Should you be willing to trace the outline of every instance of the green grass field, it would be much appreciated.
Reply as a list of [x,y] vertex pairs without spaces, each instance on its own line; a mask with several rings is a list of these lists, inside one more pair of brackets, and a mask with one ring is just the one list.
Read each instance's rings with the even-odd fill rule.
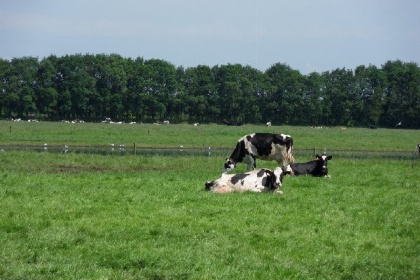
[[[304,177],[285,177],[283,187],[284,195],[258,194],[251,193],[218,195],[204,191],[204,181],[219,178],[224,157],[111,155],[39,152],[4,149],[0,154],[0,279],[420,279],[420,182],[420,161],[394,160],[334,158],[329,163],[331,179]],[[41,144],[45,142],[61,144],[94,145],[102,139],[103,145],[113,142],[130,141],[146,146],[176,147],[183,142],[193,146],[209,145],[211,136],[215,146],[233,147],[240,135],[255,131],[281,130],[292,135],[304,147],[319,146],[311,142],[324,144],[328,148],[354,148],[354,141],[367,140],[364,149],[393,150],[412,150],[419,140],[419,131],[378,129],[373,131],[358,128],[342,130],[338,128],[320,131],[302,127],[262,127],[250,126],[230,128],[214,125],[207,127],[178,126],[124,125],[85,124],[21,123],[0,122],[0,144]],[[259,161],[259,166],[274,168],[276,163]],[[245,171],[245,165],[239,165],[236,172]],[[109,136],[110,141],[103,140],[104,136]]]
[[310,127],[277,126],[267,127],[263,125],[247,125],[236,127],[212,124],[195,127],[191,125],[183,124],[178,125],[126,124],[79,123],[75,124],[54,122],[41,122],[37,123],[0,121],[0,145],[42,145],[46,143],[59,146],[63,145],[74,146],[86,145],[101,146],[106,146],[112,143],[130,146],[135,143],[139,147],[178,147],[182,145],[186,147],[221,147],[234,148],[238,139],[244,135],[255,132],[283,133],[293,135],[295,148],[313,148],[378,150],[413,151],[415,147],[420,141],[420,130],[388,129],[347,128],[335,127],[320,129],[314,129]]

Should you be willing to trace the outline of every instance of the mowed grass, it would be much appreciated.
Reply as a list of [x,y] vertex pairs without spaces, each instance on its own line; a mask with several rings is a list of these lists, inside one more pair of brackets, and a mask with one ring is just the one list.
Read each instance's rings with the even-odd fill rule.
[[[331,178],[289,177],[284,178],[284,195],[242,193],[219,195],[204,191],[204,182],[219,177],[223,159],[215,157],[160,157],[88,155],[84,154],[17,151],[0,152],[1,165],[0,172],[0,279],[420,279],[420,229],[419,212],[420,208],[419,161],[412,168],[410,161],[358,160],[334,158],[329,163]],[[259,161],[261,166],[273,168],[276,163]],[[245,171],[245,165],[239,165],[236,172]]]

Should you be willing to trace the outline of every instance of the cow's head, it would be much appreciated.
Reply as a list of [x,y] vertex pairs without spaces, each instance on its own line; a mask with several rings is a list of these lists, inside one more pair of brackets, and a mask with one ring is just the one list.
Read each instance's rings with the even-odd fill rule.
[[224,167],[223,172],[225,172],[225,173],[230,171],[231,170],[235,168],[236,164],[232,159],[228,158],[227,157],[225,164],[224,162]]
[[289,165],[283,166],[282,171],[283,169],[283,174],[286,175],[294,175],[293,171],[290,165],[291,164],[287,164]]
[[283,176],[283,169],[279,167],[277,167],[273,170],[275,171],[267,170],[265,171],[266,173],[267,178],[265,186],[266,187],[271,190],[273,191],[281,187],[282,186]]
[[328,174],[328,168],[327,163],[328,165],[328,160],[331,160],[332,158],[332,156],[328,156],[324,154],[320,156],[318,155],[316,155],[316,159],[319,161],[318,163],[319,168],[320,166],[321,176],[327,176]]

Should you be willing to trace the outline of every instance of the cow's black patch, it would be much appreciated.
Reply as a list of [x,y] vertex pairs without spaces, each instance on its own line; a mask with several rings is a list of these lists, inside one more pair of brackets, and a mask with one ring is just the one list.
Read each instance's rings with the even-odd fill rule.
[[237,183],[241,180],[243,180],[250,174],[237,174],[233,176],[232,177],[230,180],[232,183],[232,184],[236,184]]
[[270,190],[274,190],[277,189],[276,181],[276,177],[273,171],[269,170],[265,170],[266,176],[266,180],[264,186]]
[[262,169],[257,173],[257,177],[261,177],[265,176],[266,173],[264,169]]
[[274,144],[285,145],[288,152],[293,145],[293,141],[292,137],[283,135],[264,133],[255,133],[253,137],[247,136],[248,142],[249,140],[256,149],[257,149],[258,155],[262,155],[267,156],[271,154],[272,150],[272,144]]
[[274,137],[275,139],[273,140],[274,144],[286,145],[286,151],[289,153],[293,146],[293,139],[291,136],[285,135],[275,135]]
[[227,162],[225,164],[225,169],[229,168],[229,165],[232,164],[236,164],[236,162],[242,162],[245,156],[246,151],[247,152],[245,148],[245,144],[243,140],[240,141],[239,140],[235,148]]
[[257,150],[258,155],[262,155],[266,156],[270,155],[272,148],[271,143],[273,143],[274,138],[274,134],[256,133],[251,139],[248,135],[248,139]]

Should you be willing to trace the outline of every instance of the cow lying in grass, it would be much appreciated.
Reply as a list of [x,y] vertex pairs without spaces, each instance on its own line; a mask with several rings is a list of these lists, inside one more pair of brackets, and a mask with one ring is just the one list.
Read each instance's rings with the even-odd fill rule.
[[328,161],[332,159],[332,156],[322,155],[323,156],[316,155],[316,160],[311,161],[304,163],[293,163],[283,167],[284,175],[288,175],[286,174],[298,176],[303,175],[311,175],[317,177],[329,177],[328,172]]
[[278,189],[282,186],[283,172],[282,168],[278,167],[272,171],[268,169],[262,169],[250,171],[242,174],[229,174],[223,173],[220,179],[209,182],[209,181],[205,183],[205,190],[210,191],[217,193],[242,192],[248,191],[261,193],[262,192],[272,192],[281,194],[284,193]]

